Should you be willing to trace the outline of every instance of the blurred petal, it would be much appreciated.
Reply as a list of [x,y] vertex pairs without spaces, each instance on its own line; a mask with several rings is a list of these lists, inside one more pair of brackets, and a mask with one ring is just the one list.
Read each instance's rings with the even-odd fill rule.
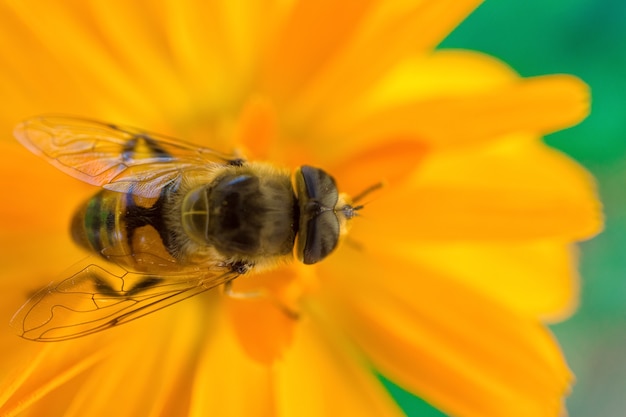
[[360,109],[378,109],[404,102],[432,99],[436,97],[458,96],[475,94],[504,87],[520,79],[519,75],[509,66],[504,62],[492,56],[477,51],[449,49],[438,49],[426,55],[413,54],[398,62],[394,66],[385,76],[370,87],[363,102],[355,103]]
[[493,59],[479,54],[444,51],[425,59],[418,59],[405,63],[366,99],[342,113],[328,112],[328,118],[316,125],[320,136],[338,144],[340,148],[334,152],[348,152],[352,146],[362,147],[400,134],[433,147],[469,146],[497,140],[500,136],[515,132],[545,134],[574,125],[586,117],[589,111],[589,89],[583,82],[573,76],[559,75],[519,79],[512,71]]
[[[215,0],[217,1],[168,1],[159,18],[161,26],[166,29],[167,37],[165,41],[179,80],[185,85],[184,91],[188,102],[183,109],[177,109],[181,117],[206,117],[207,110],[215,116],[219,116],[241,101],[243,95],[249,93],[250,84],[266,39],[276,18],[282,11],[281,2],[274,0],[255,0],[243,2],[239,1]],[[147,2],[143,8],[153,8],[151,3]],[[110,20],[115,25],[115,19]]]
[[[287,18],[286,23],[277,34],[261,71],[264,89],[279,98],[279,103],[289,109],[288,118],[296,125],[313,127],[317,116],[328,111],[329,101],[337,111],[349,104],[402,58],[408,55],[429,50],[441,40],[470,12],[479,4],[480,0],[432,0],[391,2],[373,1],[351,1],[338,3],[329,1],[313,2],[300,2]],[[306,51],[307,58],[302,62],[302,52],[288,53],[295,50]],[[319,31],[319,22],[324,22],[324,32]]]
[[3,162],[0,166],[0,184],[7,198],[6,202],[11,204],[0,204],[0,212],[1,236],[6,233],[27,234],[55,232],[60,233],[68,233],[71,217],[77,208],[98,189],[89,186],[65,174],[29,152],[14,139],[0,141],[0,151],[3,156]]
[[[92,28],[99,27],[86,3],[76,2],[73,7],[48,6],[41,4],[33,5],[26,2],[11,2],[6,12],[11,20],[17,20],[25,37],[24,43],[32,47],[25,48],[20,40],[20,49],[14,48],[10,50],[16,71],[30,71],[17,77],[30,84],[24,89],[34,91],[35,103],[49,106],[38,111],[44,112],[52,110],[66,112],[89,114],[97,116],[102,114],[119,115],[119,108],[125,109],[125,118],[140,114],[145,119],[155,107],[145,105],[145,97],[140,89],[136,88],[138,81],[126,73],[125,62],[116,60],[115,51],[101,46],[98,32]],[[56,90],[58,86],[58,94],[49,94]],[[45,67],[45,75],[39,75]],[[30,106],[32,114],[36,106]]]
[[207,340],[196,353],[200,356],[194,370],[195,376],[192,382],[192,402],[188,416],[193,417],[215,416],[226,417],[255,416],[274,416],[273,392],[271,388],[271,369],[248,356],[243,350],[234,333],[231,325],[228,316],[221,310],[212,326],[206,329],[207,333]]
[[529,132],[545,134],[577,124],[588,114],[588,87],[579,80],[570,76],[546,76],[521,80],[496,90],[467,96],[442,97],[386,108],[378,114],[370,116],[369,121],[378,128],[367,132],[348,132],[347,137],[361,137],[367,142],[370,137],[382,137],[399,132],[412,134],[430,144],[441,146],[471,145],[496,138],[510,132]]
[[380,240],[411,242],[416,240],[459,241],[518,240],[522,239],[553,238],[566,241],[588,238],[600,230],[602,219],[592,177],[577,164],[562,154],[526,138],[513,138],[494,146],[464,152],[432,153],[423,161],[410,186],[382,191],[366,209],[368,221],[355,224],[353,236],[357,241]]
[[280,157],[284,151],[281,147],[277,146],[276,140],[278,139],[277,124],[277,119],[274,107],[269,101],[258,97],[253,97],[244,106],[238,120],[237,129],[233,135],[235,144],[243,147],[244,155],[251,160],[260,160],[267,161],[285,159]]
[[[166,35],[162,29],[169,16],[166,8],[153,7],[153,3],[147,1],[121,2],[115,7],[115,2],[92,2],[84,13],[93,20],[93,28],[82,28],[88,37],[93,37],[93,44],[89,50],[97,64],[106,63],[108,71],[106,75],[115,78],[108,80],[109,85],[123,85],[127,81],[128,93],[134,92],[138,95],[146,91],[151,91],[152,105],[162,109],[170,107],[170,113],[184,105],[188,98],[182,92],[182,78],[176,74]],[[94,73],[93,62],[86,62],[85,73]],[[149,7],[153,13],[145,13]],[[128,42],[129,37],[134,42]],[[97,52],[102,52],[101,57]]]
[[[0,185],[6,198],[6,203],[0,205],[0,263],[2,267],[0,274],[0,290],[12,301],[3,303],[2,306],[12,305],[12,311],[5,317],[9,317],[27,297],[27,292],[37,290],[39,286],[45,285],[55,278],[74,261],[81,259],[86,255],[71,242],[69,227],[73,212],[93,193],[94,188],[66,175],[30,153],[14,140],[0,140],[0,151],[5,159],[0,166]],[[32,262],[36,256],[37,262]]]
[[[97,350],[89,354],[84,353],[79,357],[72,355],[68,355],[66,349],[60,349],[60,345],[35,345],[31,342],[19,339],[13,335],[22,345],[19,351],[12,350],[10,366],[5,366],[1,369],[11,369],[12,373],[7,375],[3,372],[0,382],[0,415],[5,416],[14,416],[45,398],[49,393],[63,386],[78,375],[91,367],[105,356],[106,350]],[[26,355],[18,355],[21,350]]]
[[[322,312],[313,312],[316,321],[303,318],[298,328],[298,334],[292,347],[285,356],[275,367],[274,378],[276,387],[277,415],[288,417],[313,417],[331,415],[343,416],[352,415],[366,417],[399,417],[403,415],[370,370],[368,364],[345,336],[337,331],[334,317],[324,317]],[[325,324],[321,326],[315,322]]]
[[[17,4],[11,6],[9,2],[3,2],[0,6],[0,31],[4,34],[0,38],[0,61],[3,75],[0,79],[0,91],[3,97],[9,105],[4,107],[0,118],[3,128],[8,125],[9,129],[26,114],[30,114],[32,109],[41,108],[52,100],[61,108],[66,107],[71,100],[81,94],[75,89],[67,89],[65,85],[59,82],[67,73],[65,66],[54,53],[43,46],[31,28],[32,24],[27,23],[12,7],[21,7]],[[33,15],[37,14],[40,8],[33,7]],[[46,5],[41,5],[45,14]],[[90,106],[86,103],[86,111]]]
[[[331,170],[337,178],[341,190],[353,197],[370,187],[381,183],[386,190],[395,187],[400,187],[408,181],[428,154],[428,149],[420,143],[401,137],[393,138],[389,137],[387,141],[379,145],[353,151],[348,158],[341,159]],[[378,192],[368,197],[368,201],[379,197]]]
[[456,279],[480,291],[523,314],[545,320],[560,320],[571,314],[578,304],[579,283],[577,269],[577,251],[569,244],[556,241],[522,241],[520,242],[501,242],[494,244],[457,243],[412,245],[397,249],[428,269]]
[[[108,352],[108,356],[83,377],[64,416],[70,417],[115,415],[122,417],[130,417],[139,415],[154,416],[187,416],[189,406],[191,387],[197,359],[193,353],[198,342],[197,330],[213,323],[213,309],[204,305],[210,297],[203,296],[193,300],[187,300],[189,304],[170,307],[167,313],[159,312],[133,323],[99,334],[84,339],[94,344],[80,350]],[[85,342],[81,339],[69,343],[72,348],[78,348]],[[60,349],[68,343],[58,343]]]
[[[363,128],[363,123],[382,132],[384,126],[388,126],[388,131],[393,126],[384,121],[381,127],[369,123],[368,117],[380,118],[378,114],[403,105],[444,98],[470,97],[483,94],[487,91],[496,91],[516,81],[518,77],[516,73],[502,62],[490,56],[472,51],[458,50],[438,50],[426,55],[412,55],[397,63],[383,78],[368,86],[367,90],[349,106],[341,109],[343,111],[326,112],[314,127],[317,136],[330,139],[341,147],[356,146],[353,141],[362,141],[362,136],[371,137]],[[413,126],[411,130],[397,129],[393,134],[414,132],[417,126]],[[427,141],[428,138],[414,137],[413,140]],[[347,136],[350,131],[358,133],[356,137]],[[385,138],[376,137],[379,141]],[[413,117],[421,117],[418,113]],[[344,140],[350,142],[344,145]]]
[[492,299],[446,275],[434,273],[402,257],[370,252],[366,254],[352,251],[343,261],[320,265],[320,272],[325,278],[329,307],[348,333],[354,338],[383,373],[412,392],[419,392],[426,399],[448,413],[462,417],[517,416],[555,417],[563,405],[561,401],[571,382],[571,375],[553,338],[539,322],[516,313],[499,301]]
[[232,289],[236,294],[240,294],[240,298],[227,297],[225,303],[231,319],[231,324],[244,351],[253,359],[269,365],[280,358],[291,345],[295,328],[298,323],[294,318],[289,316],[283,308],[295,309],[288,300],[282,301],[280,295],[286,293],[289,285],[295,278],[295,271],[290,268],[280,268],[280,269],[244,277],[234,281]]
[[[312,77],[313,77],[339,53],[345,49],[358,30],[362,22],[375,7],[376,0],[346,0],[340,3],[329,0],[319,0],[314,2],[306,1],[293,2],[293,7],[280,26],[275,39],[266,53],[263,73],[273,94],[279,97],[293,94]],[[319,30],[322,21],[324,30]]]

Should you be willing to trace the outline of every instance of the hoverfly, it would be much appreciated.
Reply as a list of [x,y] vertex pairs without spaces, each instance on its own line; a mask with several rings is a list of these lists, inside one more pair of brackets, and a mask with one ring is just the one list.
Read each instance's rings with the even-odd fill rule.
[[70,339],[101,331],[138,318],[223,284],[229,285],[235,278],[250,271],[268,268],[294,257],[305,264],[314,264],[326,258],[335,248],[348,223],[362,206],[354,206],[345,195],[339,193],[334,178],[321,169],[303,165],[296,170],[292,180],[289,172],[265,163],[248,162],[238,157],[134,128],[76,117],[41,116],[26,120],[16,127],[15,136],[27,148],[67,174],[102,188],[77,211],[71,223],[71,232],[75,242],[95,255],[62,280],[44,288],[27,301],[13,317],[12,323],[24,338],[39,341],[56,341]]

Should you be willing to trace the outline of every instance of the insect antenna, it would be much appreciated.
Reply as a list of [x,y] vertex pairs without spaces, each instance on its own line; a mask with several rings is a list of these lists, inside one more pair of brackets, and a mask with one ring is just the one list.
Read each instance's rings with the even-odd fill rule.
[[[383,184],[382,182],[373,185],[367,188],[352,199],[352,204],[356,203],[361,200],[372,192],[381,188],[382,188]],[[342,208],[343,213],[348,219],[357,216],[357,212],[363,208],[365,204],[356,205],[352,205],[348,204]]]
[[[377,190],[382,188],[384,186],[383,182],[378,182],[368,187],[352,198],[352,203],[355,204],[362,200],[367,196],[373,192]],[[363,208],[365,204],[361,204],[359,205],[353,206],[353,210],[357,211]]]

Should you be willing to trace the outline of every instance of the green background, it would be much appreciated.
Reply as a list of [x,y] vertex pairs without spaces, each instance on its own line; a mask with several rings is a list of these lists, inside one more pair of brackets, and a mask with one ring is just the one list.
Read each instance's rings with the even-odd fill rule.
[[[558,73],[570,73],[578,76],[590,85],[592,90],[592,113],[581,125],[546,137],[547,143],[566,152],[589,169],[597,178],[601,197],[605,207],[606,229],[600,236],[582,244],[582,297],[580,310],[570,320],[552,327],[578,380],[567,402],[570,417],[626,416],[626,124],[626,0],[488,0],[442,43],[441,48],[464,48],[482,51],[502,59],[524,76]],[[409,416],[434,417],[444,416],[420,400],[389,384],[391,390]]]

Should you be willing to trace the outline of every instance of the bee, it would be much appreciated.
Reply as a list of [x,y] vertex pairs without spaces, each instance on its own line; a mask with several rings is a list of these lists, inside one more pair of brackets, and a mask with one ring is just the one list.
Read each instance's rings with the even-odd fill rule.
[[306,165],[299,167],[291,177],[290,171],[260,162],[248,162],[234,154],[223,153],[131,127],[75,117],[41,116],[26,120],[16,127],[15,136],[24,146],[62,171],[78,179],[103,188],[77,210],[71,222],[71,233],[74,241],[94,255],[71,271],[67,277],[44,288],[28,300],[13,317],[12,324],[24,338],[37,341],[59,341],[84,336],[120,325],[221,285],[229,286],[235,278],[250,272],[271,268],[295,257],[307,266],[322,261],[335,250],[350,221],[361,208],[338,190],[334,179],[324,170]]

